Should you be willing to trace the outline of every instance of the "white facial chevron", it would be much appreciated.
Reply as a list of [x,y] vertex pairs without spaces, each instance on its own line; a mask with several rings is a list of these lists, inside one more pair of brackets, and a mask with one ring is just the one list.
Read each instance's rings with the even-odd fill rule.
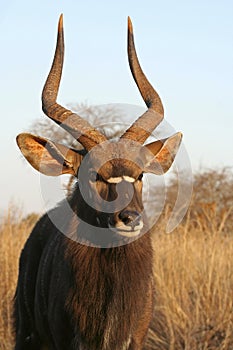
[[128,176],[124,176],[120,177],[111,177],[106,181],[109,183],[119,183],[124,180],[131,183],[135,182],[135,178]]

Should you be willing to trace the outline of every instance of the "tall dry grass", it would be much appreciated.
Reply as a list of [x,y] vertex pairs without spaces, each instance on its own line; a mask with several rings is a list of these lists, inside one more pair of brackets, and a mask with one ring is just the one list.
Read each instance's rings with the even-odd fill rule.
[[154,234],[154,245],[155,253],[154,270],[156,290],[155,295],[155,307],[154,316],[146,349],[175,350],[185,350],[233,349],[233,232],[226,234],[218,230],[219,224],[222,230],[227,222],[217,223],[209,211],[216,213],[214,208],[208,206],[204,211],[207,216],[197,216],[195,221],[189,219],[171,234]]
[[18,272],[18,262],[20,253],[25,242],[38,216],[34,214],[28,216],[27,218],[23,218],[20,210],[15,205],[11,205],[1,221],[0,226],[0,269],[1,273],[0,286],[0,350],[8,350],[13,349],[12,319],[12,303],[15,290]]
[[[193,198],[188,212],[182,223],[170,234],[164,233],[167,220],[170,215],[168,204],[164,214],[153,233],[153,238],[155,253],[154,267],[155,285],[155,305],[154,316],[144,350],[231,350],[233,346],[233,190],[233,178],[231,173],[225,169],[220,171],[212,171],[200,173],[195,176]],[[0,266],[1,270],[0,293],[0,349],[9,350],[13,348],[13,340],[11,322],[12,301],[14,293],[18,267],[18,257],[25,241],[36,219],[33,215],[23,220],[13,207],[0,223]],[[175,184],[171,184],[170,199],[173,203],[172,195]]]

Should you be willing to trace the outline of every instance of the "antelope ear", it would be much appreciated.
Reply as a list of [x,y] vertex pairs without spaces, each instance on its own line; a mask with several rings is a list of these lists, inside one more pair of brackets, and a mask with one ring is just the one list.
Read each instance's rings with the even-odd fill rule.
[[35,169],[44,174],[50,176],[57,176],[63,174],[69,174],[76,175],[77,171],[82,159],[82,155],[75,150],[70,149],[67,147],[58,143],[53,142],[44,138],[27,133],[23,133],[18,135],[16,140],[19,147],[22,153],[27,160]]
[[179,132],[166,139],[159,141],[154,142],[144,146],[150,153],[149,160],[144,169],[145,172],[153,173],[159,175],[166,173],[172,164],[178,151],[182,138],[182,133]]

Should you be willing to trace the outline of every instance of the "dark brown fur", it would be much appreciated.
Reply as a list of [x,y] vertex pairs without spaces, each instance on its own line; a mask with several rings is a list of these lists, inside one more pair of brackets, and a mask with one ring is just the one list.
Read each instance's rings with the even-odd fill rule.
[[[132,349],[140,349],[147,332],[152,313],[152,248],[150,235],[147,233],[137,240],[126,245],[106,249],[87,246],[76,242],[59,232],[46,214],[36,225],[29,238],[21,255],[19,279],[15,299],[15,313],[17,336],[16,350],[23,349],[42,349],[43,345],[49,349],[111,350]],[[65,219],[65,223],[72,236],[78,235],[83,225],[72,227],[72,220],[62,204],[50,212],[49,216]],[[95,210],[92,217],[90,207],[87,207],[80,197],[79,189],[77,187],[69,203],[74,206],[79,196],[78,206],[83,213],[87,208],[90,212],[89,219],[93,221]],[[103,224],[106,218],[102,218]],[[85,241],[89,238],[84,236]],[[74,225],[78,224],[74,220]]]

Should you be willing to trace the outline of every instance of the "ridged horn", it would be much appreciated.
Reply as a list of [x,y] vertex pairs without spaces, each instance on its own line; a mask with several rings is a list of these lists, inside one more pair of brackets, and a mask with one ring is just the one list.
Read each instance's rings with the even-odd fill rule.
[[160,98],[158,94],[152,86],[148,80],[143,72],[138,59],[134,42],[133,28],[132,23],[130,17],[128,17],[128,56],[129,64],[133,77],[144,100],[148,108],[148,110],[134,122],[131,126],[120,138],[126,138],[143,144],[150,135],[154,129],[158,126],[164,117],[164,111],[162,103]]
[[42,108],[45,114],[54,121],[66,130],[77,140],[83,145],[85,149],[89,150],[98,144],[102,142],[106,141],[106,137],[92,127],[89,123],[78,115],[60,105],[56,102],[61,78],[63,66],[64,56],[64,44],[63,21],[63,15],[61,15],[59,19],[57,41],[55,53],[51,69],[48,76],[43,89],[42,96]]

